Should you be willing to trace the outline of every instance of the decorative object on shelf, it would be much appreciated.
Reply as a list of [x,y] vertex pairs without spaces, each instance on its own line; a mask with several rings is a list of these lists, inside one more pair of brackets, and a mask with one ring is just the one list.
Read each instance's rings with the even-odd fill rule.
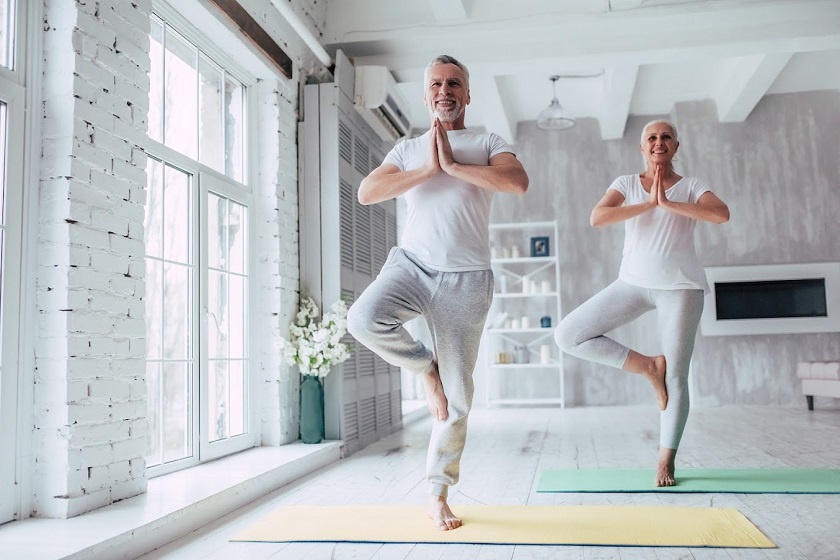
[[521,324],[519,319],[512,319],[510,328],[514,330],[518,330],[521,328]]
[[549,237],[545,236],[539,236],[537,237],[531,237],[530,243],[531,251],[531,257],[542,257],[549,256],[550,252],[549,249]]
[[504,247],[503,246],[501,255],[503,259],[506,259],[511,258],[511,252],[509,248],[508,247]]
[[543,280],[541,284],[541,287],[542,293],[546,294],[551,292],[551,282],[548,280]]
[[540,345],[540,363],[544,365],[551,363],[551,346],[547,344]]
[[304,375],[300,386],[299,393],[300,425],[300,438],[303,443],[310,444],[321,443],[325,437],[324,412],[324,389],[320,378],[315,375]]
[[525,316],[523,316],[520,321],[521,327],[522,329],[526,329],[530,328],[530,322],[529,317]]
[[520,249],[518,245],[515,245],[511,247],[511,257],[514,258],[519,258],[521,257],[521,253]]
[[540,326],[543,328],[550,328],[551,326],[551,317],[549,316],[542,316],[540,320]]
[[330,311],[324,313],[321,318],[320,310],[311,297],[304,296],[294,322],[290,327],[290,340],[281,338],[281,348],[284,356],[290,363],[298,365],[300,372],[303,376],[299,394],[300,412],[300,438],[305,443],[320,443],[324,438],[324,405],[322,380],[331,370],[333,366],[341,363],[350,357],[349,347],[340,341],[347,331],[347,307],[342,299],[333,304]]
[[514,352],[515,354],[515,363],[521,364],[525,364],[529,363],[529,351],[527,345],[520,344],[515,346]]

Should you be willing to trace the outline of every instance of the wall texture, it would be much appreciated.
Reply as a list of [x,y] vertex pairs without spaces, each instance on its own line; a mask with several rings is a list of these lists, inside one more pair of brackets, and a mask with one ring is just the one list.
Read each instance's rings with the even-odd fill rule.
[[[724,225],[698,224],[696,236],[700,260],[707,266],[840,261],[840,227],[836,209],[840,207],[840,91],[766,96],[744,123],[718,123],[714,104],[703,102],[679,103],[667,118],[678,124],[681,144],[675,167],[681,174],[702,177],[730,207],[732,219]],[[602,141],[595,121],[582,118],[574,129],[551,133],[536,129],[534,122],[519,126],[516,147],[519,156],[529,173],[532,184],[526,197],[496,197],[493,222],[559,219],[563,315],[617,278],[625,229],[620,225],[599,229],[589,227],[589,214],[614,177],[644,169],[638,145],[641,129],[651,118],[629,118],[623,140]],[[776,404],[805,406],[795,375],[796,361],[840,358],[840,333],[820,334],[711,337],[698,336],[691,378],[695,404]],[[601,405],[652,402],[652,394],[644,381],[625,373],[565,355],[567,402],[572,405]],[[651,313],[614,333],[618,339],[645,353],[657,352],[655,314]]]

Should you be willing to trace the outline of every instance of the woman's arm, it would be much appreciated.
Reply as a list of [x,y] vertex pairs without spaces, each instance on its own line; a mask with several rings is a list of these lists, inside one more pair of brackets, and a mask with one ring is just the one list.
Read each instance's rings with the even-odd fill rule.
[[623,194],[614,189],[608,189],[601,199],[596,205],[593,210],[590,217],[590,224],[594,227],[601,227],[626,220],[635,217],[648,211],[657,206],[655,200],[649,200],[643,203],[632,205],[624,205],[625,198]]
[[700,197],[696,203],[684,203],[668,201],[664,196],[659,198],[659,206],[664,209],[687,217],[719,224],[727,222],[731,216],[727,205],[711,191],[707,191]]

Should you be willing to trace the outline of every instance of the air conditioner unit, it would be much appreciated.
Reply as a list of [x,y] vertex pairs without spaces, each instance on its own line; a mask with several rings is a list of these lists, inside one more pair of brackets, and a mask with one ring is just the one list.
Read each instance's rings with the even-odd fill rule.
[[355,68],[355,84],[354,107],[383,141],[395,141],[402,137],[407,135],[410,129],[409,114],[407,103],[399,90],[395,80],[390,71],[385,66],[360,66]]

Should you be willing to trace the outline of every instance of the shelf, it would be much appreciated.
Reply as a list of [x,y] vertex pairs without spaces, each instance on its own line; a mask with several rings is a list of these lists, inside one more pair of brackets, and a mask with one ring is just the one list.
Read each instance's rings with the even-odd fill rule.
[[491,405],[511,406],[534,405],[559,405],[562,409],[565,405],[564,399],[495,399],[488,402]]
[[509,223],[502,223],[490,224],[489,226],[491,230],[511,230],[537,228],[554,228],[557,224],[553,221],[544,221],[540,222],[531,222]]
[[521,329],[501,328],[490,328],[486,329],[488,333],[548,333],[552,331],[552,327],[535,327],[533,328]]
[[557,256],[538,256],[534,257],[526,256],[527,257],[507,258],[497,258],[491,259],[491,264],[511,264],[534,263],[550,263],[557,260]]
[[[488,323],[484,333],[486,385],[485,390],[487,404],[517,406],[528,405],[565,406],[565,384],[562,357],[553,340],[556,324],[561,318],[561,281],[559,251],[559,230],[557,221],[526,222],[490,224],[490,240],[493,247],[503,246],[490,261],[497,281]],[[529,249],[536,235],[547,239],[553,253],[542,251],[540,256],[532,256]],[[497,360],[507,360],[517,356],[525,359],[524,351],[532,362],[522,363],[496,363]],[[549,316],[553,325],[543,328],[535,315]],[[510,328],[510,325],[521,325],[518,315],[528,318],[528,328]],[[552,387],[547,390],[546,381]],[[542,364],[542,359],[551,360]]]
[[524,298],[547,297],[555,297],[558,295],[557,292],[536,292],[532,293],[512,292],[508,292],[504,293],[494,293],[494,298],[503,299]]
[[547,364],[535,363],[523,363],[501,364],[495,363],[490,365],[491,368],[498,369],[555,369],[559,366],[557,362],[551,362]]

